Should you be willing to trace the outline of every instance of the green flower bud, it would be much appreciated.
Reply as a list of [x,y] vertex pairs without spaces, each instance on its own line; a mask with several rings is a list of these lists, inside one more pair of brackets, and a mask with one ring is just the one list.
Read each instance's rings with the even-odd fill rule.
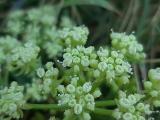
[[155,68],[157,69],[153,69],[149,70],[149,71],[148,75],[150,80],[152,81],[156,81],[154,82],[158,81],[157,82],[160,81],[160,68]]
[[64,93],[65,91],[65,89],[64,85],[58,85],[57,89],[60,93]]
[[119,65],[117,65],[115,66],[115,70],[118,74],[122,74],[124,71],[123,67]]
[[131,105],[130,101],[129,100],[125,98],[121,98],[119,101],[120,105],[121,106],[125,108],[129,108]]
[[72,64],[72,58],[68,58],[63,60],[63,65],[64,67],[69,66]]
[[94,102],[94,98],[91,94],[87,94],[86,96],[85,94],[85,100],[88,102]]
[[113,70],[114,68],[115,67],[111,64],[107,64],[107,69],[109,70]]
[[80,63],[80,58],[75,56],[74,58],[73,56],[73,63],[77,63],[76,64]]
[[146,120],[145,117],[141,116],[140,117],[139,115],[138,120]]
[[114,59],[111,57],[110,56],[107,60],[107,63],[114,64]]
[[100,76],[100,71],[96,69],[96,70],[93,71],[93,76],[96,78]]
[[70,107],[74,107],[76,104],[76,100],[75,99],[71,99],[68,104]]
[[83,86],[83,91],[87,93],[91,91],[92,87],[90,82],[86,82]]
[[66,88],[66,90],[70,93],[74,93],[75,91],[75,87],[71,84],[69,84]]
[[86,67],[89,66],[90,62],[87,56],[83,56],[81,59],[81,62],[82,66]]
[[115,111],[114,109],[113,116],[113,117],[117,119],[118,120],[120,119],[122,114],[119,110],[120,109],[116,109]]
[[74,113],[77,114],[77,115],[82,113],[82,106],[80,104],[76,104],[74,107]]
[[123,62],[123,60],[119,58],[116,58],[115,63],[118,64],[122,64]]
[[137,109],[138,110],[142,112],[144,111],[144,106],[146,106],[142,103],[138,103],[136,107]]
[[150,115],[152,112],[150,108],[151,106],[148,104],[147,103],[144,107],[144,110],[145,114]]
[[135,108],[136,107],[133,106],[129,107],[128,111],[129,109],[129,112],[134,113],[135,112]]
[[111,51],[111,55],[113,58],[117,58],[118,57],[118,53],[115,51]]
[[101,92],[98,88],[97,90],[95,90],[93,94],[94,98],[100,97],[102,93]]
[[83,112],[83,119],[86,120],[91,120],[91,117],[89,113]]
[[77,86],[76,93],[79,95],[83,94],[83,88],[79,86],[78,88]]
[[105,62],[101,62],[98,64],[98,68],[102,71],[105,71],[107,67],[107,64]]
[[152,87],[152,82],[148,81],[145,81],[144,84],[145,89],[151,89]]
[[17,111],[17,105],[13,103],[9,104],[9,109],[12,113],[13,112]]
[[156,101],[153,101],[154,106],[156,107],[160,107],[160,101],[158,100],[154,100]]
[[121,80],[122,83],[125,84],[129,83],[129,77],[126,75],[124,75],[120,77],[119,80]]
[[92,111],[93,111],[95,107],[95,103],[93,102],[88,102],[87,105],[87,109],[88,109]]
[[97,55],[95,53],[91,53],[93,54],[90,54],[90,58],[92,59],[96,59],[97,57]]
[[72,50],[72,55],[76,56],[80,54],[80,52],[75,48],[73,49]]
[[46,71],[42,68],[38,68],[40,69],[37,69],[37,73],[38,77],[42,78],[44,76],[45,72]]
[[98,64],[98,60],[92,59],[90,61],[90,65],[91,67],[96,68]]
[[154,90],[153,89],[150,93],[151,96],[153,97],[157,97],[158,95],[158,91]]
[[92,53],[94,49],[94,47],[90,47],[86,48],[87,49],[83,52],[87,55],[93,54]]
[[52,68],[54,63],[52,62],[47,62],[45,66],[46,66],[47,70],[48,69]]
[[129,94],[128,99],[131,104],[135,104],[137,101],[136,97],[134,95],[130,95]]
[[133,120],[133,115],[130,113],[126,113],[124,114],[123,115],[123,119],[126,120]]

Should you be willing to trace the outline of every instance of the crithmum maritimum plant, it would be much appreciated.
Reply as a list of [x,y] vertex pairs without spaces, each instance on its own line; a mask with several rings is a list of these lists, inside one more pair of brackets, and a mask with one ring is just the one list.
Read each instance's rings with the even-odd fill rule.
[[[160,77],[160,68],[152,69],[148,71],[148,80],[143,81],[144,89],[139,92],[137,90],[136,79],[132,65],[139,62],[143,62],[145,55],[142,45],[136,41],[136,37],[132,34],[111,32],[111,47],[107,46],[103,46],[96,48],[93,46],[85,46],[88,38],[89,30],[84,26],[75,27],[75,26],[58,29],[49,27],[53,20],[48,18],[55,18],[49,14],[47,15],[48,19],[46,20],[38,21],[39,19],[34,18],[35,13],[38,18],[40,13],[34,9],[26,13],[19,12],[15,14],[19,17],[16,19],[11,16],[11,18],[17,22],[17,19],[22,19],[22,16],[27,15],[24,21],[25,22],[26,29],[22,27],[24,23],[17,23],[17,29],[12,29],[6,28],[10,36],[2,37],[0,39],[0,54],[1,74],[0,79],[1,79],[0,102],[0,120],[7,120],[24,118],[26,111],[34,110],[37,111],[47,111],[52,117],[49,119],[78,120],[89,120],[97,118],[106,119],[107,115],[109,119],[126,120],[140,120],[153,119],[151,116],[155,108],[160,106],[160,93],[159,89]],[[30,36],[29,31],[34,26],[35,33]],[[52,8],[41,8],[42,11],[45,12]],[[39,30],[39,29],[44,29],[42,38]],[[21,31],[25,31],[25,36],[20,36],[22,35]],[[8,22],[7,26],[11,26],[12,24]],[[28,26],[28,22],[33,24],[29,25]],[[51,33],[55,33],[52,37]]]

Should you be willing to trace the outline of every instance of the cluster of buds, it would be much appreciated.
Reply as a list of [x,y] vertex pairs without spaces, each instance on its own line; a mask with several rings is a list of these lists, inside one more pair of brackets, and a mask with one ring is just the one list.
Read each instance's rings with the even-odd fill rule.
[[133,34],[127,35],[125,34],[127,33],[120,33],[112,32],[111,35],[112,43],[112,47],[116,49],[117,50],[121,51],[128,60],[132,62],[134,61],[138,62],[136,61],[142,61],[145,57],[145,53],[143,51],[143,46],[137,42],[136,38]]
[[18,85],[16,82],[12,82],[9,88],[7,87],[3,88],[5,89],[0,90],[0,109],[1,107],[0,112],[0,119],[3,120],[19,119],[23,116],[23,111],[22,113],[21,109],[25,103],[24,95],[23,94],[24,87],[22,86],[18,86]]
[[[99,97],[101,94],[100,90],[97,90],[99,89],[93,91],[91,82],[85,82],[84,84],[80,85],[77,79],[72,79],[70,85],[69,83],[66,87],[63,85],[59,85],[57,89],[58,89],[59,94],[58,95],[59,100],[58,103],[61,106],[66,106],[68,107],[68,111],[67,109],[66,113],[74,113],[73,116],[75,115],[80,116],[84,116],[82,115],[87,114],[89,117],[89,112],[94,110],[95,106],[95,98]],[[66,117],[68,117],[67,115]]]

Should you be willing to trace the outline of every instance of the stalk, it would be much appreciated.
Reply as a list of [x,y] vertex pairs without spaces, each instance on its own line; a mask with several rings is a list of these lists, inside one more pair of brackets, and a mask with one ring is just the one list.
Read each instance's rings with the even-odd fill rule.
[[105,101],[99,101],[95,102],[96,107],[104,107],[111,106],[115,106],[116,104],[115,100],[107,100]]
[[64,110],[68,108],[65,106],[60,106],[56,104],[25,104],[23,108],[25,110],[31,110],[29,109],[38,110],[51,110],[49,109],[58,110]]
[[111,110],[100,108],[94,108],[96,109],[92,112],[99,115],[109,116],[112,116],[113,112],[113,110]]

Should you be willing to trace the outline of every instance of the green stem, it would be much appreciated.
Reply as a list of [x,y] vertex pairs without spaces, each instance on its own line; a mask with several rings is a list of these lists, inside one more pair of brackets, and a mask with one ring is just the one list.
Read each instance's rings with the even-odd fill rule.
[[3,69],[5,70],[4,73],[4,83],[7,87],[9,80],[8,81],[9,74],[9,70],[8,72],[7,68]]
[[40,110],[47,110],[51,109],[58,110],[64,110],[68,107],[64,106],[59,106],[56,104],[25,104],[23,108],[23,109],[28,110],[32,109],[37,110],[37,109]]
[[119,89],[118,85],[113,81],[112,80],[111,87],[114,93],[115,92],[116,93]]
[[[48,110],[52,109],[58,111],[62,111],[68,108],[65,106],[59,106],[56,104],[25,104],[23,108],[25,110],[32,110],[30,109],[35,110]],[[104,109],[102,108],[95,108],[95,111],[94,109],[93,113],[101,115],[104,115],[111,116],[113,112],[113,110]]]
[[94,108],[96,109],[92,112],[99,115],[112,116],[113,112],[113,110],[111,110],[100,108]]
[[117,103],[113,100],[109,100],[105,101],[96,101],[95,103],[96,107],[102,107],[111,106],[115,106],[116,104]]

